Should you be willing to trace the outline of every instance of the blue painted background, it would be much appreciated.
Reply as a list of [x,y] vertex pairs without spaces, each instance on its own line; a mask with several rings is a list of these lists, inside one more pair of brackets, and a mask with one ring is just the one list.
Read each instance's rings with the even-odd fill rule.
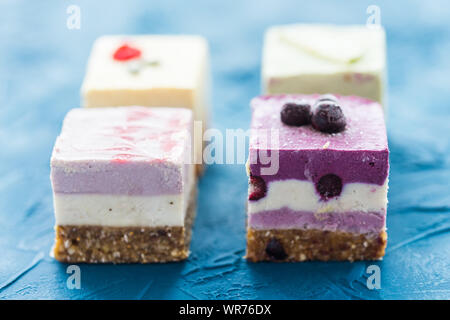
[[[109,299],[122,298],[145,299],[243,299],[247,298],[276,299],[437,299],[450,299],[450,57],[450,4],[446,1],[404,1],[326,1],[310,3],[299,1],[225,1],[163,1],[4,1],[0,6],[0,299]],[[213,125],[217,128],[247,128],[250,120],[249,100],[261,90],[259,73],[263,31],[271,24],[302,22],[365,23],[367,6],[374,3],[380,5],[382,22],[387,30],[389,73],[389,120],[388,127],[391,161],[388,220],[389,241],[385,260],[376,263],[381,267],[381,290],[367,290],[366,262],[347,263],[251,264],[242,259],[245,248],[245,204],[247,182],[244,167],[240,165],[212,165],[200,183],[199,207],[189,261],[183,263],[160,265],[81,265],[82,290],[69,290],[66,286],[66,265],[57,262],[48,256],[54,236],[51,188],[49,181],[49,157],[64,116],[68,109],[79,106],[79,91],[87,58],[94,39],[103,34],[126,33],[192,33],[207,36],[211,46],[214,88],[213,97]],[[72,3],[81,7],[81,30],[68,30],[66,9]]]

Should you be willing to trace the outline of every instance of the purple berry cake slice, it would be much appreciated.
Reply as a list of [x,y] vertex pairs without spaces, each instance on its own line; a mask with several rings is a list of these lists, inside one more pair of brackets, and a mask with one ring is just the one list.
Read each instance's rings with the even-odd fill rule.
[[250,149],[248,165],[249,187],[247,233],[247,257],[250,261],[361,260],[379,259],[383,257],[387,241],[386,226],[387,193],[388,187],[389,155],[383,111],[379,104],[367,99],[354,96],[282,95],[257,97],[251,101],[252,111]]
[[64,262],[111,263],[143,263],[176,261],[188,258],[191,229],[195,213],[196,178],[194,166],[190,160],[191,151],[192,111],[187,109],[172,108],[115,107],[113,108],[73,109],[66,116],[60,136],[56,140],[51,160],[51,179],[54,197],[56,239],[53,252],[56,259]]

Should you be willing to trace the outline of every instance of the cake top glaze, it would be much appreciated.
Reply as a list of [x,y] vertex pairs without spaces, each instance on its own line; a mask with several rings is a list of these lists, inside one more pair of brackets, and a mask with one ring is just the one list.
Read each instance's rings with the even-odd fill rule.
[[192,125],[192,110],[180,108],[150,108],[134,106],[133,107],[92,108],[81,108],[73,109],[66,115],[61,133],[56,141],[52,156],[52,165],[57,165],[58,162],[71,162],[96,161],[117,163],[138,162],[150,162],[154,163],[165,162],[180,165],[184,164],[186,153],[187,139],[190,139],[190,129]]
[[[284,104],[290,102],[304,102],[313,105],[321,95],[296,95],[258,96],[251,101],[252,115],[251,129],[253,130],[250,141],[250,149],[285,150],[313,150],[322,149],[346,151],[357,151],[361,150],[372,151],[387,150],[388,147],[384,117],[382,108],[379,104],[368,99],[354,96],[346,96],[334,95],[337,99],[346,118],[347,125],[344,131],[332,134],[324,133],[314,129],[310,124],[297,127],[284,124],[280,118],[280,112]],[[279,139],[272,139],[269,132],[274,129],[278,131]]]
[[134,89],[132,90],[155,88],[191,88],[196,87],[201,67],[208,54],[208,44],[203,37],[191,35],[109,35],[100,37],[95,42],[89,60],[85,78],[82,88],[82,92],[92,89],[99,90],[122,89]]
[[299,74],[325,74],[350,71],[357,72],[375,72],[382,69],[385,64],[385,32],[381,26],[370,28],[365,25],[303,24],[292,24],[286,25],[274,26],[268,29],[265,35],[263,62],[263,75],[268,76],[286,76]]

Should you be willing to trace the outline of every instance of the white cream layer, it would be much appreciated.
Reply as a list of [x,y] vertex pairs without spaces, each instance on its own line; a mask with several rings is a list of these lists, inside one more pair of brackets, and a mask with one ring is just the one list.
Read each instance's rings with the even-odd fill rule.
[[112,226],[183,226],[187,205],[187,201],[182,194],[157,196],[137,196],[115,195],[89,194],[55,194],[54,199],[55,217],[57,225],[89,225]]
[[298,211],[305,211],[321,213],[330,212],[334,212],[338,213],[355,211],[366,212],[386,212],[387,200],[388,180],[381,186],[375,184],[357,183],[349,183],[345,184],[339,197],[333,198],[323,202],[315,189],[315,185],[311,182],[294,179],[289,180],[273,181],[268,184],[267,193],[265,197],[255,201],[248,201],[248,214],[253,214],[263,211],[276,210],[285,207]]
[[196,184],[195,165],[189,165],[184,180],[184,192],[179,194],[152,196],[140,196],[97,194],[69,194],[55,193],[53,197],[56,225],[84,225],[115,226],[119,227],[128,226],[150,227],[169,226],[184,226],[185,216],[193,194],[193,188],[196,188]]

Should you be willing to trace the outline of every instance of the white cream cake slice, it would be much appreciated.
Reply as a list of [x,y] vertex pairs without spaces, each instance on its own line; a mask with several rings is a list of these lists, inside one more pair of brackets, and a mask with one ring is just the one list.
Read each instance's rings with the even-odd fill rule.
[[263,51],[262,72],[263,92],[267,94],[282,94],[287,93],[318,94],[334,93],[344,95],[355,95],[371,99],[385,105],[386,43],[384,30],[381,26],[347,25],[293,24],[291,25],[273,26],[266,32]]
[[[82,101],[82,106],[87,107],[133,106],[160,107],[158,106],[187,108],[193,111],[194,121],[201,121],[203,129],[207,127],[210,101],[210,67],[209,48],[206,39],[200,36],[190,35],[109,35],[100,37],[95,42],[88,63],[85,78],[81,89]],[[200,164],[202,160],[201,152],[202,146],[200,132],[195,139],[195,163]]]

